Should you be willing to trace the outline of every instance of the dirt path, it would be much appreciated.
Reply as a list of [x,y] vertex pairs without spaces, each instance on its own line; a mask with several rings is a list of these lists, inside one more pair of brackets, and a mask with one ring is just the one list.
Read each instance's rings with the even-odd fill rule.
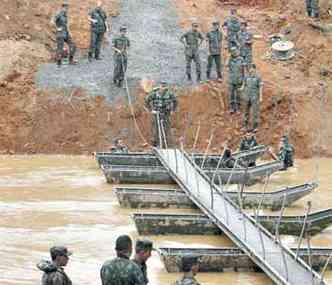
[[[182,85],[186,85],[185,74],[185,65],[182,44],[178,41],[182,31],[178,24],[178,16],[171,0],[143,0],[139,1],[133,0],[126,0],[121,2],[120,15],[114,18],[112,22],[112,30],[107,38],[107,43],[102,54],[103,60],[97,62],[89,63],[85,57],[80,57],[79,65],[75,66],[65,65],[59,69],[53,62],[42,66],[37,74],[37,83],[40,88],[75,88],[80,87],[87,90],[90,95],[102,95],[111,100],[118,95],[125,95],[123,90],[117,88],[111,84],[112,72],[113,68],[112,51],[109,44],[121,25],[126,25],[128,29],[128,35],[131,41],[131,49],[129,55],[128,73],[127,74],[130,87],[134,88],[140,79],[145,78],[157,81],[163,79],[173,84]],[[204,54],[201,59],[205,59]]]

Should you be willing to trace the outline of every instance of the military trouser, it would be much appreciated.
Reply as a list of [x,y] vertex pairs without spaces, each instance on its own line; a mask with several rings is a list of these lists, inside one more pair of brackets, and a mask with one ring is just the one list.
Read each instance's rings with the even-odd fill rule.
[[97,59],[99,58],[100,54],[101,47],[104,35],[104,32],[99,32],[91,31],[90,46],[89,53],[89,57],[93,57],[93,56]]
[[207,77],[209,80],[211,73],[211,71],[213,63],[214,62],[216,66],[216,69],[218,78],[222,78],[222,70],[221,55],[219,54],[217,55],[210,55],[208,56],[207,73]]
[[308,16],[311,17],[318,18],[319,16],[319,0],[306,0],[306,7]]
[[66,43],[68,45],[69,49],[69,60],[72,61],[75,53],[76,51],[76,47],[69,33],[68,32],[58,31],[56,35],[57,48],[56,55],[56,60],[57,60],[59,64],[64,56],[64,50],[63,52],[64,47],[64,43]]
[[242,82],[238,82],[236,83],[230,82],[229,85],[229,108],[231,112],[234,112],[239,111],[240,107],[240,97]]
[[127,68],[127,64],[128,58],[127,60],[127,55],[122,54],[118,53],[115,53],[114,56],[114,65],[113,82],[119,84],[117,85],[121,85],[124,79]]
[[252,64],[253,60],[252,62],[252,53],[247,51],[241,50],[241,53],[240,54],[244,61],[245,66],[245,70],[248,74],[249,68]]
[[232,32],[228,34],[228,49],[229,53],[230,51],[233,47],[238,48],[239,48],[238,43],[237,37],[237,33]]
[[153,146],[164,148],[170,144],[170,116],[169,114],[159,113],[154,113],[156,114],[152,114],[152,138],[153,136],[152,142]]
[[197,52],[192,55],[187,55],[187,53],[185,57],[186,61],[186,73],[189,79],[190,77],[191,79],[191,67],[192,61],[194,61],[196,66],[196,75],[198,80],[200,80],[201,76],[201,65],[200,58],[198,52]]
[[258,98],[248,98],[245,103],[245,107],[243,123],[244,127],[248,128],[249,124],[250,113],[252,113],[253,117],[253,128],[255,129],[259,126],[260,120],[260,103]]

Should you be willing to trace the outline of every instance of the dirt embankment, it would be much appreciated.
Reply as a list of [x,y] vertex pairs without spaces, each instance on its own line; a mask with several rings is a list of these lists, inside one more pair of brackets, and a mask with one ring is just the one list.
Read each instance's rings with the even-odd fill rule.
[[[38,64],[51,59],[54,46],[54,36],[50,23],[50,18],[57,10],[61,1],[4,0],[0,5],[5,12],[0,19],[0,55],[1,76],[0,81],[0,153],[88,153],[97,150],[105,150],[110,146],[114,137],[121,136],[133,149],[144,149],[144,142],[134,124],[125,100],[109,106],[102,97],[91,98],[82,90],[50,92],[38,91],[34,83],[34,77]],[[254,57],[265,84],[262,111],[262,125],[257,135],[260,142],[276,145],[281,135],[285,132],[289,133],[299,157],[308,157],[317,153],[317,137],[321,137],[321,153],[327,155],[332,155],[332,117],[328,115],[331,111],[332,69],[331,39],[311,28],[304,13],[303,0],[295,0],[295,2],[283,1],[261,1],[258,6],[253,0],[238,6],[241,17],[247,20],[256,37],[254,45]],[[173,138],[176,142],[183,136],[186,147],[191,148],[199,128],[197,148],[206,149],[208,139],[212,137],[211,150],[219,150],[222,141],[227,137],[231,139],[234,146],[239,142],[241,133],[242,121],[241,115],[230,117],[226,110],[227,82],[219,83],[206,83],[187,91],[179,91],[180,109],[173,116]],[[217,0],[194,1],[188,0],[173,0],[179,11],[182,27],[188,27],[192,18],[198,19],[205,33],[208,29],[212,18],[218,17],[223,21],[230,7]],[[70,25],[74,39],[84,53],[89,41],[89,26],[86,19],[87,12],[94,1],[84,1],[72,0],[70,11]],[[285,62],[276,62],[269,59],[268,35],[283,32],[296,44],[297,55],[293,60]],[[140,131],[147,140],[150,135],[150,118],[142,106],[144,92],[138,92],[135,108],[135,114]],[[114,1],[104,1],[109,15],[115,15],[118,11],[118,2]],[[319,81],[326,85],[325,101],[321,105]]]

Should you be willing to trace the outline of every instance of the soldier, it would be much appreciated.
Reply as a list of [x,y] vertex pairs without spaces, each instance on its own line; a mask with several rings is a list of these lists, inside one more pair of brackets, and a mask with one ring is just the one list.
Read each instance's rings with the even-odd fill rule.
[[314,18],[319,18],[320,11],[319,6],[319,0],[306,0],[306,8],[308,16]]
[[114,38],[113,40],[114,60],[114,64],[113,83],[117,85],[118,87],[122,87],[123,82],[127,68],[127,63],[128,59],[127,52],[130,46],[130,42],[128,37],[126,35],[127,29],[123,25],[120,29],[120,35]]
[[230,52],[233,47],[238,48],[239,48],[239,41],[238,34],[240,30],[240,24],[239,20],[237,16],[237,10],[235,9],[231,9],[230,11],[230,15],[225,21],[223,26],[227,28],[228,49]]
[[[258,146],[257,139],[256,141],[254,130],[247,130],[245,134],[240,143],[240,147],[239,148],[240,151],[248,151],[254,148],[254,147]],[[248,167],[251,167],[256,166],[256,160],[252,160],[248,161]]]
[[48,261],[42,260],[37,266],[43,273],[41,285],[71,285],[72,283],[70,279],[63,269],[67,264],[69,260],[69,256],[72,254],[66,247],[62,246],[55,246],[50,249],[50,253],[52,261]]
[[182,270],[184,273],[183,277],[179,280],[178,279],[174,285],[200,285],[196,279],[195,278],[195,277],[199,271],[199,262],[198,257],[192,256],[184,256],[182,259]]
[[282,169],[283,170],[287,170],[288,167],[292,167],[294,164],[294,157],[293,159],[294,153],[294,147],[289,143],[288,136],[286,135],[284,135],[281,140],[280,145],[278,156],[277,156],[279,160],[283,162],[284,166]]
[[153,89],[148,95],[145,99],[145,106],[152,114],[152,126],[153,142],[152,142],[154,146],[167,147],[169,142],[170,132],[170,118],[171,112],[175,111],[177,106],[177,99],[174,93],[170,89],[167,85],[167,83],[163,81],[159,87]]
[[141,269],[144,277],[145,284],[148,284],[149,282],[147,275],[147,268],[146,261],[151,257],[151,253],[153,249],[153,245],[152,241],[148,240],[137,240],[135,250],[136,254],[133,260]]
[[242,22],[241,25],[241,29],[239,33],[239,37],[240,50],[240,54],[244,61],[246,68],[247,72],[249,68],[249,67],[252,63],[252,43],[253,35],[248,31],[246,22]]
[[102,7],[103,2],[99,0],[98,2],[97,0],[97,7],[92,10],[89,14],[89,21],[91,24],[91,30],[90,49],[88,55],[89,62],[90,61],[92,61],[93,56],[96,60],[100,60],[100,52],[103,39],[105,32],[108,31],[107,15],[106,14]]
[[128,153],[128,148],[123,142],[121,139],[115,139],[115,144],[116,145],[112,146],[111,151],[113,153]]
[[132,242],[131,238],[127,235],[122,235],[117,238],[115,250],[116,248],[117,257],[111,260],[105,262],[102,267],[100,273],[102,285],[145,285],[143,274],[141,270],[138,265],[130,260],[130,257],[132,253]]
[[228,62],[229,76],[229,105],[230,113],[232,114],[237,112],[240,108],[240,90],[242,86],[244,77],[244,62],[237,48],[233,47],[231,50],[231,56]]
[[219,21],[214,21],[212,24],[212,30],[208,33],[207,34],[207,39],[209,46],[209,52],[207,70],[207,78],[210,79],[211,70],[213,62],[215,62],[218,79],[222,79],[222,61],[221,63],[222,57],[222,41],[223,35],[221,30],[220,29],[220,25]]
[[68,29],[68,18],[67,14],[68,10],[68,4],[69,3],[65,2],[62,4],[62,8],[54,18],[53,23],[56,27],[56,40],[57,44],[56,59],[58,67],[60,67],[62,63],[62,60],[64,56],[64,43],[68,43],[67,44],[69,48],[69,64],[77,64],[74,60],[74,56],[76,49],[76,47],[72,39]]
[[253,115],[253,129],[255,129],[259,126],[260,118],[260,103],[262,100],[262,93],[263,83],[260,77],[256,71],[256,67],[253,63],[249,69],[249,74],[245,76],[244,81],[244,99],[245,103],[244,124],[244,128],[248,128],[250,112],[252,111]]
[[201,79],[201,67],[199,53],[199,48],[203,41],[203,37],[202,33],[198,31],[198,25],[195,21],[192,25],[192,29],[181,36],[180,41],[184,44],[185,48],[186,70],[187,77],[190,82],[191,80],[191,65],[192,61],[194,61],[196,65],[196,69],[197,81],[199,82]]

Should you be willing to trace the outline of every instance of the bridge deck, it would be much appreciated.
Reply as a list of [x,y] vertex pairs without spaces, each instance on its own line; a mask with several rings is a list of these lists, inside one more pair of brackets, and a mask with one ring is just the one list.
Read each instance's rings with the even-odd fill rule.
[[188,155],[177,149],[155,149],[156,153],[162,163],[168,170],[172,176],[183,190],[187,193],[191,200],[222,229],[235,244],[245,251],[258,266],[262,268],[267,275],[277,284],[308,285],[321,285],[325,284],[321,279],[319,275],[308,266],[300,259],[296,259],[294,254],[286,247],[279,243],[274,241],[273,237],[262,227],[258,224],[249,216],[242,211],[225,195],[218,195],[212,194],[219,189],[210,183],[209,180],[201,170],[193,163]]

